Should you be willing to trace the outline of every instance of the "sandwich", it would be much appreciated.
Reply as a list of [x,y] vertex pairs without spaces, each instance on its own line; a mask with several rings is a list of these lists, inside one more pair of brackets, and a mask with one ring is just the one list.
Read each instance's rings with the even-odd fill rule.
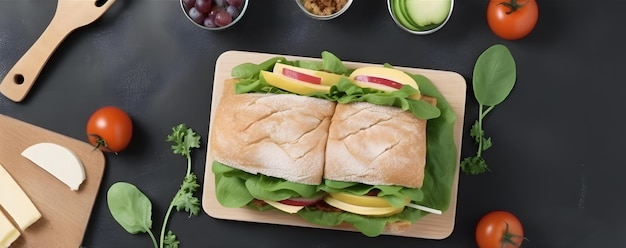
[[[260,210],[278,210],[297,215],[317,225],[332,226],[347,222],[367,236],[404,231],[431,210],[445,211],[449,204],[453,176],[455,169],[456,148],[452,139],[452,126],[456,118],[447,102],[430,82],[424,76],[407,74],[390,66],[347,69],[332,53],[322,52],[322,62],[290,61],[279,56],[258,64],[245,63],[232,69],[233,79],[227,81],[212,126],[210,153],[213,160],[212,170],[215,175],[216,195],[220,204],[226,207],[248,207]],[[423,206],[418,209],[410,206]]]

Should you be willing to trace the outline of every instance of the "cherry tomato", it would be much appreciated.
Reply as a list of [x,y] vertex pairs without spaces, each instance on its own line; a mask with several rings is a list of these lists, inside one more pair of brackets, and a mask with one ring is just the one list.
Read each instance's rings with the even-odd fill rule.
[[518,218],[511,213],[506,211],[494,211],[487,214],[480,219],[477,225],[475,233],[475,237],[479,248],[508,248],[519,247],[525,239],[522,225]]
[[95,147],[106,152],[119,152],[125,149],[130,142],[133,131],[133,127],[131,119],[128,114],[119,108],[112,106],[105,106],[94,112],[90,117],[87,123],[86,131],[89,142]]
[[503,39],[510,40],[515,40],[520,39],[528,35],[534,28],[538,19],[538,8],[536,0],[490,0],[487,9],[487,23],[494,34]]

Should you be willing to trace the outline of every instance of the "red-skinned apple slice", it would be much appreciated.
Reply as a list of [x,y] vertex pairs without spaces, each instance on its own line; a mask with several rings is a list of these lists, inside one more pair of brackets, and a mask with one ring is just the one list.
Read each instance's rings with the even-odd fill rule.
[[316,93],[329,93],[330,87],[328,86],[309,83],[298,80],[285,76],[281,74],[265,71],[261,71],[261,76],[265,79],[267,83],[278,88],[294,93],[302,95],[306,95]]
[[282,74],[288,77],[301,81],[314,84],[321,84],[322,79],[321,78],[310,75],[293,70],[285,68],[282,70]]
[[[419,90],[419,88],[414,79],[402,71],[393,68],[381,67],[363,67],[355,70],[351,73],[350,77],[356,85],[365,88],[371,88],[384,91],[394,91],[400,89],[404,85],[408,85]],[[419,99],[419,95],[410,97],[415,99]]]
[[372,76],[360,75],[354,76],[354,80],[362,82],[366,82],[371,83],[378,84],[390,87],[396,89],[400,89],[403,85],[401,83],[384,78]]
[[342,78],[347,78],[343,75],[336,74],[323,71],[319,71],[298,67],[284,64],[280,63],[276,63],[273,69],[273,73],[281,74],[286,75],[284,71],[289,70],[294,71],[305,74],[315,77],[320,78],[320,84],[322,85],[331,86],[336,84]]

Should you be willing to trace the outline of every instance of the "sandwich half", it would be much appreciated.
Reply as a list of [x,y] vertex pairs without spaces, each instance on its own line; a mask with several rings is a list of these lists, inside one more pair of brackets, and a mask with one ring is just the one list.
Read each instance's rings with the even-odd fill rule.
[[418,119],[408,112],[395,107],[382,106],[364,102],[337,105],[329,130],[329,135],[326,148],[326,161],[323,178],[332,180],[362,183],[372,185],[397,185],[412,188],[420,188],[423,182],[426,159],[426,120]]
[[[330,122],[336,104],[327,100],[291,94],[268,94],[262,93],[234,94],[234,80],[229,80],[224,87],[225,91],[217,109],[210,139],[210,154],[217,163],[212,169],[222,170],[219,174],[235,178],[239,177],[248,189],[252,198],[260,200],[277,201],[293,198],[309,197],[315,194],[317,185],[321,184],[324,165],[326,142]],[[307,190],[285,194],[290,189],[277,189],[274,195],[265,186],[276,186],[277,182],[296,185]],[[235,172],[225,174],[221,172],[229,169]],[[242,205],[246,201],[235,204]]]

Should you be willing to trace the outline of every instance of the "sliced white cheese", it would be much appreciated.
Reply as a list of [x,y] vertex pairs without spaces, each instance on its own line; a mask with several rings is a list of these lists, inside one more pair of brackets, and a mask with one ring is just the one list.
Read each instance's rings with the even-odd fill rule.
[[69,149],[60,145],[52,143],[38,143],[27,148],[21,153],[22,155],[57,178],[68,186],[74,191],[78,190],[80,186],[85,179],[85,172],[83,164],[75,153]]
[[20,233],[13,225],[7,217],[0,210],[0,248],[6,248],[10,246],[20,235]]
[[289,205],[274,201],[265,200],[265,202],[274,207],[282,211],[292,214],[296,213],[300,210],[304,208],[304,206],[295,206]]
[[41,214],[25,192],[22,189],[9,173],[0,164],[0,190],[0,204],[8,213],[22,231],[24,230],[41,218]]

